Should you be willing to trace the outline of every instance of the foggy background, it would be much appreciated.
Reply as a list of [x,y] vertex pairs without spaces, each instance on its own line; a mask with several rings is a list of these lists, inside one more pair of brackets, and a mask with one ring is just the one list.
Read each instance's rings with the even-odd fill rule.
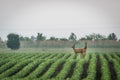
[[70,1],[66,0],[0,0],[0,37],[2,37],[2,39],[6,39],[6,37],[10,32],[16,33],[23,36],[27,36],[29,37],[33,35],[34,36],[36,36],[38,32],[42,33],[48,38],[52,36],[59,37],[57,38],[64,37],[68,38],[68,37],[72,31],[73,32],[77,35],[78,39],[88,34],[95,33],[99,33],[106,36],[110,33],[114,32],[117,36],[119,39],[120,37],[120,0],[68,0]]

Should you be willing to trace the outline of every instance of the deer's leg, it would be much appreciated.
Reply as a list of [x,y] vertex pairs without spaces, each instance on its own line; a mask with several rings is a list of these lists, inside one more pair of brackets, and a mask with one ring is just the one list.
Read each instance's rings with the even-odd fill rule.
[[82,58],[84,58],[84,53],[81,53]]
[[80,55],[81,58],[83,56],[81,52]]
[[75,60],[77,56],[77,53],[75,53],[74,58]]
[[85,55],[87,54],[83,53],[83,57],[85,57]]

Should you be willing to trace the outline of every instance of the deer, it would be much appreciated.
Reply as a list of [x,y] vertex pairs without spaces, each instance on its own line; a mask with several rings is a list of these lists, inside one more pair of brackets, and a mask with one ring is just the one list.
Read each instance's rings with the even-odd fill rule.
[[82,57],[85,57],[87,48],[87,42],[85,42],[85,44],[84,48],[75,48],[75,42],[72,47],[74,51],[75,55],[76,56],[79,52],[81,57],[82,54]]

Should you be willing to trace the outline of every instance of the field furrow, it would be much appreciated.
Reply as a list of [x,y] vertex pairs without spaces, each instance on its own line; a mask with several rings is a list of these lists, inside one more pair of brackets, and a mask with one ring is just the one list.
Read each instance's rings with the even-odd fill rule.
[[119,53],[88,53],[84,58],[79,55],[81,54],[76,55],[69,53],[21,53],[17,54],[13,53],[5,53],[7,54],[0,53],[0,80],[14,80],[18,79],[23,80],[48,80],[46,79],[53,80],[120,80],[120,62]]

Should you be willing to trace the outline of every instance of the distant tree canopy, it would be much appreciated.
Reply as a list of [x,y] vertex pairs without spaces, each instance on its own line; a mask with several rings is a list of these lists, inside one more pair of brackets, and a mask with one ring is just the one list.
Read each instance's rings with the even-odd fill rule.
[[86,35],[86,36],[81,38],[81,40],[117,40],[117,37],[115,33],[110,33],[107,38],[106,36],[100,34],[92,33],[93,34]]
[[19,39],[21,40],[19,41],[28,41],[33,40],[28,37],[25,37],[21,36]]
[[6,46],[6,45],[0,36],[0,48],[5,48]]
[[37,40],[36,39],[36,37],[35,36],[31,36],[30,40],[31,39],[33,41]]
[[105,40],[107,38],[105,36],[100,34],[92,33],[93,34],[86,35],[86,36],[81,38],[81,40]]
[[2,39],[0,36],[0,41],[1,43]]
[[[21,41],[31,41],[29,42],[34,41],[42,41],[47,40],[60,41],[76,41],[77,39],[77,35],[76,37],[75,33],[71,32],[70,36],[67,38],[59,38],[52,36],[48,39],[45,38],[47,37],[42,34],[44,33],[37,33],[37,36],[26,37],[20,36],[19,39]],[[80,38],[80,40],[117,40],[118,39],[115,33],[110,33],[107,37],[104,35],[102,35],[98,33],[91,33],[93,34],[89,34],[85,36]],[[0,38],[0,42],[4,42],[1,37]],[[119,40],[120,42],[120,39]],[[6,44],[6,43],[5,42],[5,44]]]
[[68,39],[64,38],[62,38],[50,37],[49,41],[50,40],[55,41],[59,41],[57,40],[62,41],[68,41]]
[[108,39],[111,40],[117,40],[117,37],[115,33],[111,33],[108,35]]
[[31,38],[27,37],[20,36],[20,40],[23,41],[33,41],[37,40],[38,41],[42,41],[46,40],[46,39],[45,35],[44,37],[42,33],[37,33],[37,36],[36,37],[34,36],[29,37]]
[[57,41],[59,39],[57,38],[52,36],[52,38],[51,36],[49,40]]
[[42,41],[46,40],[46,39],[45,35],[44,37],[42,33],[38,33],[37,36],[37,41]]
[[74,41],[76,41],[77,37],[73,32],[72,32],[69,37],[69,40]]
[[7,47],[13,49],[14,50],[19,49],[20,45],[19,35],[17,34],[11,33],[7,35],[8,40],[7,41]]
[[68,39],[64,38],[60,38],[61,41],[68,41]]

